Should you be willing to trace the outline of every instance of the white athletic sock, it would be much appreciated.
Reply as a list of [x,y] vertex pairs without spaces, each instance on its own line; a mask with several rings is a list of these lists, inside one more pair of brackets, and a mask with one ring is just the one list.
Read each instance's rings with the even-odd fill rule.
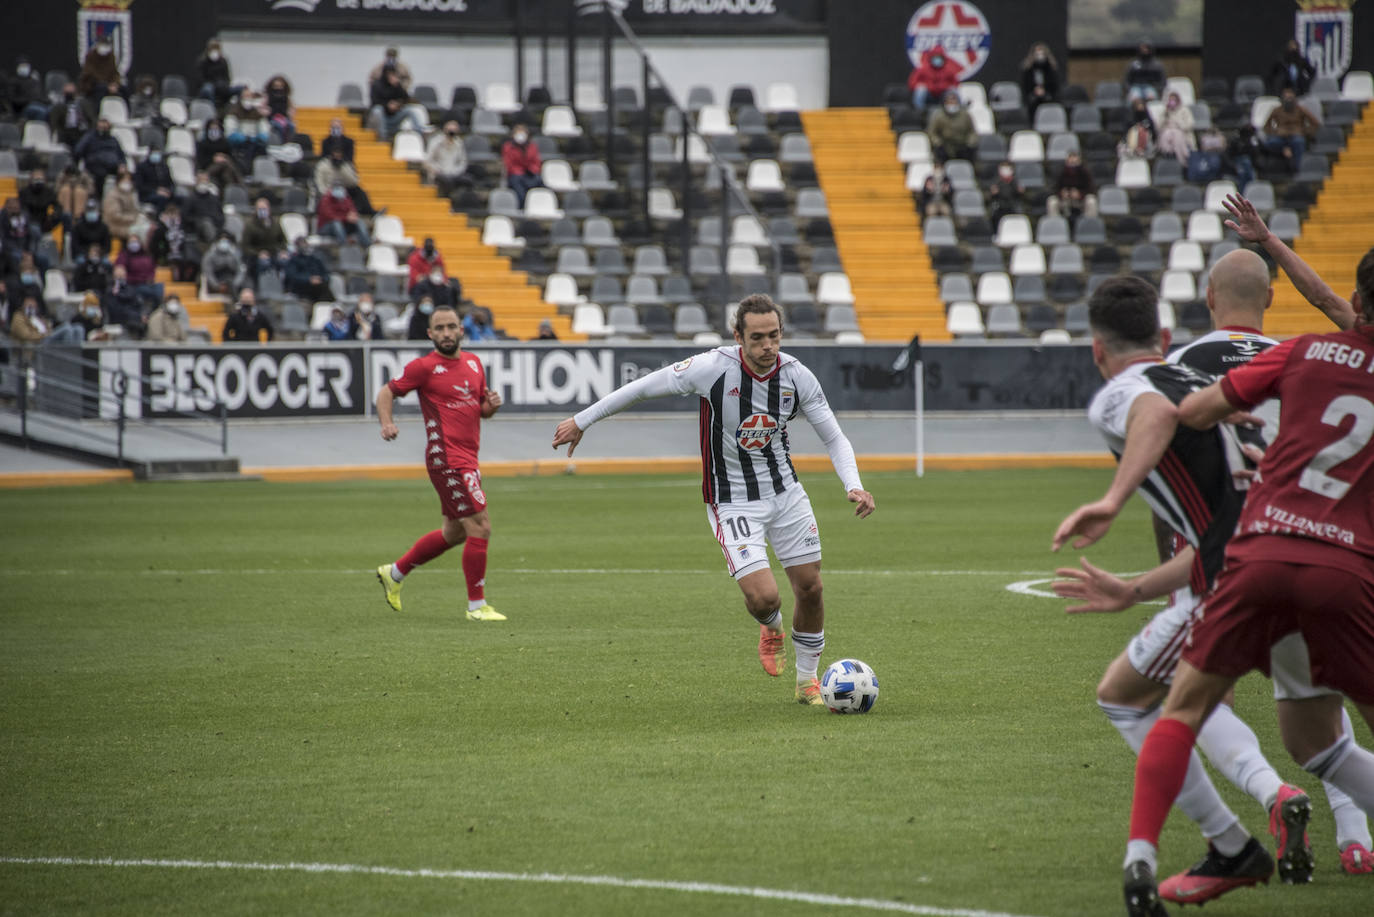
[[487,603],[485,598],[482,599],[468,600],[468,611],[475,611],[485,606]]
[[[1324,779],[1323,786],[1335,819],[1337,848],[1341,850],[1353,843],[1358,843],[1370,850],[1374,845],[1365,813],[1358,808],[1348,794]],[[1342,709],[1344,735],[1353,741],[1353,727],[1347,711]]]
[[1197,737],[1197,747],[1218,771],[1240,789],[1258,801],[1265,809],[1266,815],[1276,798],[1283,781],[1264,756],[1255,733],[1226,704],[1219,704],[1203,726]]
[[775,632],[782,630],[782,617],[780,608],[775,610],[767,620],[760,622],[765,627]]
[[1356,805],[1367,814],[1374,813],[1374,755],[1355,745],[1352,736],[1343,735],[1336,743],[1304,764],[1304,768],[1347,793]]
[[[1194,750],[1190,755],[1189,765],[1182,788],[1174,804],[1201,828],[1202,833],[1223,855],[1232,856],[1239,852],[1251,836],[1240,824],[1238,818],[1226,805],[1207,776],[1198,754]],[[1148,711],[1126,706],[1099,702],[1099,706],[1134,752],[1138,754],[1147,734],[1160,715],[1160,708],[1156,706]],[[1140,857],[1128,857],[1127,863]]]
[[390,575],[394,582],[400,582],[405,578],[405,574],[400,572],[395,563],[390,566]]
[[794,646],[796,677],[798,683],[808,682],[817,677],[818,664],[825,645],[824,632],[806,633],[793,630],[792,641]]
[[1155,846],[1144,840],[1135,839],[1128,841],[1125,858],[1123,862],[1123,869],[1127,867],[1133,862],[1142,861],[1147,863],[1152,874],[1157,874],[1157,851]]

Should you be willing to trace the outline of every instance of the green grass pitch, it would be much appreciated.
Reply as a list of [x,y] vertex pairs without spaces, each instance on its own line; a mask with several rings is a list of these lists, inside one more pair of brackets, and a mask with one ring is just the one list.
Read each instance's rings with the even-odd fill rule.
[[[1134,759],[1093,703],[1100,671],[1154,609],[1068,618],[1060,601],[1007,591],[1008,584],[1052,575],[1051,532],[1067,510],[1102,491],[1108,472],[1055,470],[867,475],[879,511],[858,522],[832,474],[805,479],[822,527],[827,612],[826,662],[853,655],[877,669],[882,695],[870,716],[842,717],[792,703],[792,678],[767,678],[755,658],[756,633],[711,537],[692,477],[508,478],[487,481],[494,527],[487,592],[508,623],[467,623],[457,550],[407,580],[403,615],[388,610],[371,571],[437,524],[437,503],[427,483],[132,485],[0,493],[5,552],[0,590],[0,914],[873,914],[872,898],[925,914],[1103,915],[1121,913],[1119,876]],[[1268,684],[1253,675],[1240,684],[1239,707],[1282,774],[1314,791],[1315,884],[1239,891],[1207,907],[1208,916],[1367,913],[1374,880],[1339,874],[1330,811],[1278,742]],[[1090,557],[1112,570],[1148,567],[1153,539],[1138,500]],[[341,871],[33,863],[23,857],[378,867]],[[1165,830],[1162,871],[1186,868],[1204,849],[1197,832],[1176,812]],[[1261,809],[1226,784],[1221,790],[1252,831],[1264,832]],[[517,880],[515,874],[615,878],[620,884]]]

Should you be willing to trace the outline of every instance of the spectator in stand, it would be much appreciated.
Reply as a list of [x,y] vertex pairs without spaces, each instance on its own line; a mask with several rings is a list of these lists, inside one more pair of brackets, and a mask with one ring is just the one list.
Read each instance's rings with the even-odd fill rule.
[[407,290],[411,293],[425,276],[437,271],[440,282],[446,281],[447,275],[442,255],[438,252],[433,237],[425,237],[421,247],[413,249],[407,259],[408,275]]
[[133,177],[121,166],[113,180],[108,182],[102,201],[102,216],[112,235],[120,240],[127,238],[131,230],[141,215],[134,184]]
[[106,36],[98,39],[88,51],[83,61],[83,66],[77,81],[78,91],[96,101],[108,94],[123,94],[123,80],[111,39]]
[[1227,142],[1222,162],[1224,172],[1235,175],[1238,190],[1243,193],[1246,187],[1255,177],[1255,164],[1266,152],[1262,141],[1253,125],[1247,123],[1241,126],[1235,134]]
[[[6,333],[13,315],[19,311],[21,305],[18,297],[10,294],[11,285],[5,276],[4,272],[0,272],[0,335]],[[6,362],[4,349],[0,347],[0,364]]]
[[161,301],[162,291],[156,281],[157,262],[141,237],[133,234],[127,241],[114,263],[116,282],[121,268],[125,271],[128,282],[139,301],[152,305]]
[[46,234],[59,225],[64,225],[63,212],[54,187],[47,181],[45,168],[38,166],[31,170],[29,180],[19,192],[19,199],[32,224],[42,233]]
[[1083,165],[1081,157],[1078,152],[1070,152],[1066,157],[1062,168],[1055,182],[1053,193],[1047,201],[1047,212],[1051,215],[1063,215],[1069,218],[1075,218],[1080,215],[1097,216],[1096,183],[1090,170]]
[[196,238],[203,242],[210,242],[224,228],[225,219],[217,185],[211,180],[206,172],[202,171],[196,174],[196,183],[185,198],[183,219]]
[[908,80],[908,86],[912,93],[912,101],[915,108],[924,108],[933,100],[942,99],[947,92],[957,87],[959,78],[955,68],[950,66],[942,46],[937,45],[923,54],[920,64],[911,71]]
[[1282,90],[1279,106],[1272,111],[1264,126],[1265,137],[1264,144],[1268,151],[1285,159],[1292,173],[1297,173],[1308,141],[1320,125],[1316,118],[1305,108],[1298,104],[1296,94],[1292,88]]
[[175,198],[175,185],[164,152],[155,148],[149,151],[145,159],[134,170],[134,181],[139,202],[152,207],[154,213],[159,213]]
[[430,316],[434,312],[435,304],[432,297],[427,296],[419,299],[410,315],[407,336],[407,340],[429,340],[428,331]]
[[1056,60],[1048,46],[1042,42],[1035,42],[1022,62],[1021,79],[1022,98],[1033,121],[1038,105],[1056,100],[1060,84],[1059,71]]
[[502,145],[502,158],[507,177],[507,185],[515,192],[519,206],[523,207],[526,194],[531,188],[543,186],[540,174],[542,164],[538,148],[531,142],[529,128],[525,123],[517,121],[510,136]]
[[283,267],[283,286],[285,291],[309,302],[332,301],[333,297],[329,284],[330,275],[326,264],[311,248],[307,237],[303,236],[296,240],[294,251],[286,261]]
[[1155,155],[1157,139],[1157,130],[1144,99],[1136,98],[1131,104],[1128,115],[1129,121],[1122,140],[1118,145],[1118,158],[1135,159],[1150,159]]
[[1138,47],[1138,54],[1129,64],[1123,80],[1128,100],[1141,100],[1145,101],[1158,99],[1166,82],[1166,76],[1163,66],[1156,57],[1153,45],[1147,41],[1141,41]]
[[345,156],[345,149],[341,146],[333,146],[329,152],[318,159],[314,173],[314,180],[317,192],[322,197],[329,194],[334,185],[342,185],[359,214],[371,215],[375,213],[368,196],[361,186],[356,168]]
[[341,307],[337,306],[331,308],[330,319],[322,329],[328,341],[346,341],[352,339],[351,330],[351,323]]
[[274,262],[279,264],[288,247],[286,237],[277,220],[272,214],[270,204],[266,197],[260,197],[255,202],[254,211],[245,222],[241,240],[241,248],[249,253],[267,252]]
[[17,277],[14,287],[20,296],[35,296],[42,304],[44,289],[44,278],[35,261],[32,252],[23,252],[16,267]]
[[956,91],[950,90],[945,93],[941,106],[930,119],[927,128],[936,160],[943,163],[951,159],[973,159],[977,138],[976,129],[970,115],[963,105]]
[[151,123],[161,117],[160,106],[160,99],[158,95],[158,85],[155,77],[145,74],[135,80],[134,91],[129,101],[129,110],[131,120],[143,123]]
[[112,284],[112,266],[98,245],[92,244],[87,248],[85,253],[77,259],[72,276],[71,289],[76,292],[92,291],[102,295]]
[[559,340],[553,327],[551,320],[543,318],[540,322],[536,336],[532,340],[540,340],[555,341]]
[[235,95],[242,90],[242,87],[233,85],[228,61],[224,56],[219,40],[212,38],[207,42],[204,50],[197,60],[197,72],[201,82],[198,92],[200,98],[214,102],[217,107],[222,107]]
[[329,133],[320,143],[320,157],[330,157],[336,149],[342,150],[342,157],[345,162],[350,164],[354,163],[355,149],[355,141],[345,134],[343,120],[335,118],[331,120]]
[[135,287],[131,282],[124,266],[116,262],[110,287],[100,298],[105,323],[122,326],[130,336],[140,337],[144,334],[145,324],[142,317],[141,299]]
[[72,81],[63,85],[61,98],[51,107],[47,119],[53,138],[73,148],[90,129],[92,124],[97,120],[96,109],[89,99],[77,94],[76,86]]
[[467,173],[468,163],[465,145],[459,134],[458,121],[450,120],[443,125],[442,135],[432,142],[423,165],[423,170],[427,179],[435,183],[442,195],[448,196],[461,187],[472,187],[473,181]]
[[951,215],[951,203],[954,190],[951,182],[945,172],[943,163],[937,161],[933,166],[922,187],[920,194],[920,202],[923,218],[938,217],[947,217]]
[[265,333],[266,342],[274,338],[274,328],[266,313],[257,309],[255,292],[252,287],[244,286],[238,292],[236,305],[227,318],[222,334],[222,339],[226,342],[242,342],[259,343]]
[[200,257],[200,252],[182,219],[180,209],[174,201],[164,209],[155,225],[149,242],[152,254],[158,263],[170,267],[173,282],[195,282],[198,276]]
[[999,164],[997,172],[989,188],[988,193],[993,225],[1004,215],[1012,213],[1025,213],[1027,208],[1026,189],[1016,178],[1014,165],[1008,160]]
[[370,235],[344,185],[335,183],[326,194],[320,196],[317,208],[316,221],[319,234],[333,238],[342,245],[351,236],[357,239],[358,244],[365,248],[371,244]]
[[399,60],[399,50],[395,47],[389,47],[385,50],[384,59],[369,72],[368,78],[369,84],[375,83],[382,78],[385,71],[389,68],[396,73],[401,86],[408,92],[412,85],[412,75],[408,67]]
[[25,294],[20,298],[21,308],[13,312],[9,326],[9,336],[29,350],[50,334],[52,329],[51,322],[39,307],[40,297],[32,294]]
[[78,219],[85,211],[94,191],[94,184],[89,175],[82,172],[79,165],[75,163],[67,163],[59,177],[56,190],[58,204],[62,212],[63,225],[66,231],[71,231],[73,220]]
[[167,298],[165,302],[151,313],[148,318],[145,338],[148,342],[185,344],[187,338],[186,328],[182,323],[183,308],[179,298],[173,295]]
[[1176,92],[1169,92],[1159,128],[1158,151],[1165,154],[1172,154],[1180,163],[1186,165],[1190,153],[1198,148],[1194,130],[1195,122],[1191,111],[1188,106],[1182,104],[1181,96]]
[[77,143],[73,150],[73,157],[83,165],[94,181],[96,195],[104,195],[106,178],[125,165],[126,161],[125,153],[117,139],[111,134],[111,123],[107,119],[101,118],[96,121],[95,129],[87,132]]
[[384,67],[380,79],[372,83],[371,91],[371,105],[380,118],[380,134],[384,140],[407,126],[414,130],[422,130],[425,122],[419,118],[411,105],[409,93],[402,85],[395,69]]
[[21,55],[17,59],[14,76],[7,81],[7,94],[12,112],[19,120],[45,120],[49,113],[48,99],[41,79],[27,58]]
[[41,235],[38,225],[31,220],[18,197],[11,197],[5,201],[3,216],[0,220],[0,250],[8,263],[17,265],[25,253],[36,254]]
[[222,231],[201,260],[201,273],[205,288],[210,294],[228,295],[240,281],[243,272],[243,264],[241,255],[228,233]]
[[277,130],[282,142],[288,142],[295,136],[295,112],[290,84],[283,75],[278,74],[269,79],[264,90],[265,113],[271,126]]
[[1282,53],[1272,66],[1269,75],[1269,84],[1273,95],[1280,95],[1284,89],[1291,89],[1299,96],[1307,94],[1313,80],[1317,74],[1315,66],[1302,54],[1296,39],[1291,37],[1286,44]]
[[79,339],[94,342],[110,340],[114,335],[105,326],[119,324],[106,319],[100,296],[93,292],[87,292],[80,306],[69,321],[70,325],[80,329]]
[[468,310],[462,321],[463,336],[470,341],[484,341],[497,340],[498,336],[491,324],[491,314],[489,310],[479,306]]
[[74,223],[72,234],[72,251],[86,250],[92,245],[97,245],[103,254],[108,254],[112,246],[112,235],[109,228],[102,220],[100,203],[93,197],[88,200],[82,217]]
[[461,301],[461,287],[456,279],[446,280],[442,269],[435,268],[410,289],[411,300],[418,301],[428,298],[435,306],[456,307]]
[[357,304],[353,312],[348,317],[347,326],[349,339],[356,340],[381,340],[385,336],[380,318],[376,313],[372,296],[368,293],[364,293],[359,296]]
[[242,183],[242,175],[234,158],[232,145],[227,137],[222,124],[218,119],[212,119],[206,123],[202,136],[196,143],[196,159],[197,169],[205,172],[210,179],[215,182],[220,192],[229,185]]

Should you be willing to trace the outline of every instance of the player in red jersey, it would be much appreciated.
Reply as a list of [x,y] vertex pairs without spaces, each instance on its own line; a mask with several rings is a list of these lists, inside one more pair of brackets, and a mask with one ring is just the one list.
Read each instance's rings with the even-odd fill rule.
[[461,351],[462,331],[456,310],[438,306],[430,316],[428,334],[436,350],[407,364],[401,375],[387,383],[377,395],[376,407],[383,440],[394,441],[400,432],[392,417],[394,399],[417,390],[425,424],[425,465],[441,503],[443,526],[421,537],[398,561],[381,565],[376,571],[389,605],[400,612],[402,580],[412,569],[441,555],[454,545],[464,543],[462,562],[468,597],[467,619],[479,621],[507,620],[485,600],[485,581],[490,524],[478,463],[481,419],[492,417],[503,402],[499,393],[486,387],[484,368],[476,356]]
[[[1181,422],[1202,430],[1232,413],[1273,397],[1281,398],[1280,432],[1264,458],[1226,553],[1226,565],[1184,652],[1161,717],[1142,747],[1138,761],[1124,881],[1128,913],[1135,917],[1164,916],[1155,885],[1155,858],[1160,831],[1183,779],[1198,729],[1231,685],[1252,668],[1268,671],[1271,645],[1291,633],[1300,631],[1309,651],[1312,682],[1344,692],[1374,728],[1374,443],[1374,248],[1359,263],[1351,305],[1359,321],[1354,328],[1331,334],[1302,336],[1275,347],[1211,385],[1186,397],[1178,407]],[[1345,790],[1366,813],[1374,813],[1374,755],[1357,747],[1342,728],[1340,696],[1326,695],[1287,705],[1279,725],[1288,750],[1303,767]]]

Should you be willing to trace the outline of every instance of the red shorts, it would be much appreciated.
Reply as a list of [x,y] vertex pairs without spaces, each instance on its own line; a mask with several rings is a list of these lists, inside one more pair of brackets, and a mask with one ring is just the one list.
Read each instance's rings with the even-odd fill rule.
[[486,510],[487,502],[481,486],[480,471],[476,469],[446,469],[429,471],[430,480],[440,498],[442,515],[446,518],[457,519],[478,514]]
[[1289,633],[1300,630],[1310,650],[1312,683],[1335,689],[1359,703],[1374,703],[1374,575],[1364,578],[1340,568],[1265,560],[1251,560],[1231,565],[1220,574],[1215,591],[1206,599],[1201,620],[1195,623],[1182,657],[1201,672],[1238,677],[1255,668],[1269,674],[1270,646]]

